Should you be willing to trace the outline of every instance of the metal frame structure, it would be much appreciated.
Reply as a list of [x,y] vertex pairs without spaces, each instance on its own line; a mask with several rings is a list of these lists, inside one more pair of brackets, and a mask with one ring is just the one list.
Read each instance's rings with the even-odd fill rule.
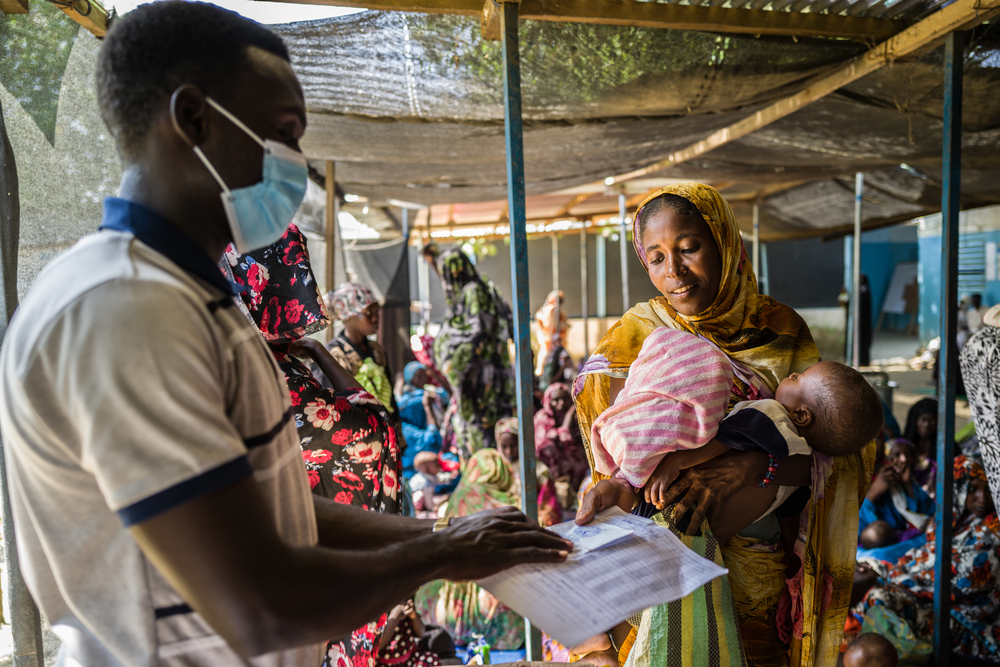
[[945,42],[943,131],[942,206],[942,261],[940,307],[940,334],[942,343],[938,366],[937,477],[936,481],[935,546],[938,557],[935,563],[934,607],[934,663],[939,667],[949,667],[951,655],[950,648],[951,558],[941,558],[941,554],[952,554],[952,516],[955,403],[957,372],[957,297],[960,189],[961,175],[962,66],[965,38],[965,33],[956,32],[948,35]]
[[[518,24],[519,18],[754,34],[816,35],[887,40],[798,92],[651,165],[612,178],[614,182],[640,178],[705,153],[767,125],[905,55],[945,41],[944,138],[941,325],[942,347],[939,369],[938,474],[937,553],[950,553],[955,378],[957,370],[954,338],[956,322],[958,221],[960,182],[962,59],[965,34],[957,32],[1000,13],[1000,0],[957,0],[942,8],[943,2],[931,3],[936,12],[912,26],[895,18],[918,19],[905,13],[915,2],[829,2],[748,0],[723,9],[713,0],[682,5],[671,2],[639,2],[635,0],[523,0],[480,0],[304,0],[314,3],[388,10],[480,16],[485,36],[502,40],[504,110],[514,322],[516,341],[517,414],[520,421],[522,501],[525,514],[537,519],[533,417],[524,158],[522,128]],[[936,565],[934,643],[936,665],[948,666],[950,653],[949,620],[950,562],[941,558]],[[61,9],[100,38],[106,32],[108,16],[97,0],[79,0]],[[15,629],[15,665],[41,664],[41,640],[36,608],[33,627]],[[624,305],[628,309],[627,259],[626,197],[619,195]],[[541,659],[540,634],[528,624],[528,659]],[[28,0],[0,0],[0,10],[10,13],[26,13]],[[325,229],[329,246],[335,246],[337,197],[333,197],[332,215]],[[598,283],[602,283],[606,250],[603,237],[598,237]],[[581,234],[582,278],[586,286],[586,226]],[[16,552],[12,539],[7,548],[8,567],[17,570]],[[19,655],[18,636],[38,648]],[[857,291],[860,255],[855,249],[853,289]],[[598,285],[598,316],[602,316],[602,289]],[[328,252],[328,275],[332,274],[334,252]],[[31,623],[30,614],[17,614],[16,621]],[[860,228],[855,226],[855,248],[860,246]],[[328,163],[328,180],[334,181],[333,163]],[[860,208],[861,177],[859,173],[857,199]],[[5,515],[5,533],[11,526],[10,518]],[[755,260],[761,249],[755,242]]]

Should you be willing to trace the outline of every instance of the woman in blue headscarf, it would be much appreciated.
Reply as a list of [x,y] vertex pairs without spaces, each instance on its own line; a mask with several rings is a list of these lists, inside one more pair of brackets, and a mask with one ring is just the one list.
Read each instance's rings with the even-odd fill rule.
[[402,457],[403,477],[407,482],[414,473],[414,460],[417,454],[423,452],[439,453],[441,449],[442,443],[441,425],[434,409],[435,404],[441,405],[441,400],[436,392],[424,390],[427,380],[426,366],[414,361],[407,364],[404,369],[404,387],[402,395],[398,399],[399,414],[401,419],[403,436],[407,445]]

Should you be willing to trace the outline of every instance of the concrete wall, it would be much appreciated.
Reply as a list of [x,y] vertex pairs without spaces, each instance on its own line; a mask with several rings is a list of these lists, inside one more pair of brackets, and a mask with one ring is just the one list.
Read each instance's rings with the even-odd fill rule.
[[[941,215],[937,214],[918,219],[919,235],[920,339],[924,344],[939,335],[942,248],[941,241]],[[960,231],[960,242],[973,250],[980,247],[985,255],[986,243],[1000,243],[1000,206],[961,212],[959,219]],[[983,303],[988,306],[1000,302],[1000,280],[985,281],[985,288],[982,292]],[[959,292],[959,299],[967,295]],[[991,261],[998,262],[995,256]]]

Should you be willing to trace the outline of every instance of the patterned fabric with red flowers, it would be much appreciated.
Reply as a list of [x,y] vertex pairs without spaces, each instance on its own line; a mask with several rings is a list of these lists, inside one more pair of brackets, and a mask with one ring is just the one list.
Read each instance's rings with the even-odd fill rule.
[[[966,499],[973,479],[986,480],[984,468],[976,459],[960,456],[954,460],[954,471],[952,561],[951,630],[953,651],[1000,662],[1000,525],[996,511],[982,518],[966,512]],[[868,592],[863,603],[865,610],[878,605],[891,609],[907,622],[918,637],[930,639],[932,631],[934,592],[935,532],[933,522],[927,530],[927,541],[924,546],[910,550],[895,565],[875,566],[880,582]]]
[[302,454],[313,492],[336,502],[392,514],[399,513],[399,483],[401,472],[399,444],[395,429],[391,427],[388,414],[383,406],[367,392],[357,389],[336,393],[322,387],[309,370],[307,365],[278,346],[271,347],[284,374],[289,388],[302,447]]
[[244,255],[238,255],[232,245],[228,247],[225,256],[233,281],[247,289],[240,297],[267,342],[289,342],[326,328],[330,323],[310,265],[306,239],[293,223],[278,242]]

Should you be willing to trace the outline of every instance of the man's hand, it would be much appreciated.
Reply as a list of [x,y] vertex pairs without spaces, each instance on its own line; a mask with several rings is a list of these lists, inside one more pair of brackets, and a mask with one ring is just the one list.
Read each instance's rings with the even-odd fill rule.
[[738,491],[761,480],[767,468],[768,458],[763,451],[738,451],[734,450],[683,471],[676,480],[667,490],[663,498],[665,505],[676,503],[673,520],[678,521],[691,509],[692,516],[685,532],[689,535],[696,534],[705,518],[710,516],[715,509],[721,506]]
[[564,562],[573,547],[572,543],[536,525],[516,508],[507,507],[499,509],[480,512],[453,523],[446,530],[439,532],[440,538],[446,541],[444,561],[445,567],[444,578],[457,581],[475,580],[491,575],[518,564],[532,562],[547,563]]
[[585,495],[575,520],[578,525],[584,525],[590,522],[600,512],[613,506],[617,506],[627,512],[631,511],[638,503],[638,498],[627,481],[619,479],[607,479],[599,482]]

